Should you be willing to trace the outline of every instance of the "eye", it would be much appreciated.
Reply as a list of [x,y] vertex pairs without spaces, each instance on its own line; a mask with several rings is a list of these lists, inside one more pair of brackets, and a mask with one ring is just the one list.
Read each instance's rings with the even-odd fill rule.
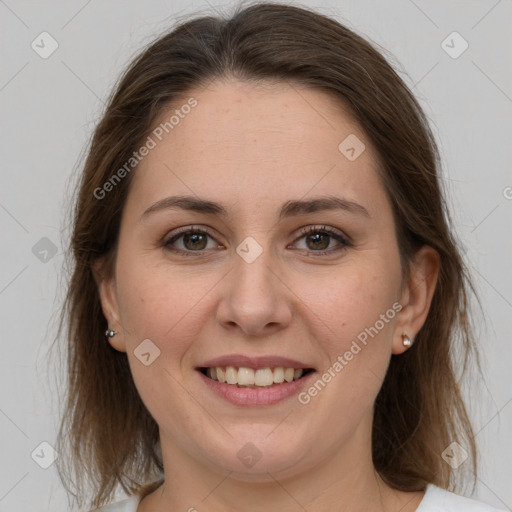
[[[325,226],[309,226],[301,230],[302,235],[299,239],[305,239],[306,250],[317,255],[322,255],[331,254],[344,249],[350,245],[349,241],[341,232]],[[329,248],[333,240],[339,243],[336,246]]]
[[[166,249],[185,255],[191,255],[192,252],[203,252],[207,249],[212,249],[220,247],[216,242],[212,242],[208,247],[208,237],[213,240],[213,236],[206,230],[193,227],[187,227],[178,232],[173,234],[170,238],[166,239],[163,244]],[[181,245],[181,247],[177,247],[175,246],[178,241],[180,242],[176,245]]]
[[[184,256],[200,256],[205,254],[208,250],[222,247],[215,240],[212,234],[207,230],[194,227],[186,227],[174,233],[164,241],[163,245],[166,249]],[[341,232],[325,226],[310,226],[301,229],[301,235],[298,240],[305,239],[305,248],[298,247],[299,249],[308,251],[316,256],[319,256],[336,253],[350,246],[350,242]],[[332,247],[333,240],[338,243]],[[212,240],[209,245],[209,239]]]

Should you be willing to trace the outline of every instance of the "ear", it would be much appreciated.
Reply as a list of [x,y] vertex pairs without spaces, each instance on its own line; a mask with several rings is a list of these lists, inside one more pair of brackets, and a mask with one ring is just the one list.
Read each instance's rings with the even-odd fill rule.
[[114,274],[108,275],[105,271],[103,261],[96,261],[93,265],[93,273],[97,286],[103,313],[107,321],[109,329],[115,330],[116,334],[113,338],[106,338],[112,347],[121,352],[126,352],[123,328],[120,319],[119,308],[118,304],[116,283]]
[[397,316],[397,321],[395,329],[392,350],[392,354],[401,354],[409,347],[404,347],[403,342],[402,335],[407,335],[412,342],[424,323],[428,314],[436,286],[440,265],[440,258],[438,252],[430,246],[424,245],[416,254],[410,266],[410,276],[408,282],[404,283],[401,296],[400,302],[402,309]]

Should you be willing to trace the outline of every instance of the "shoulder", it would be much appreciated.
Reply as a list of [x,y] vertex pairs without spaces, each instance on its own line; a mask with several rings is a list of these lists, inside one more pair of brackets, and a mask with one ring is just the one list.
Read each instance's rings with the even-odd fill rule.
[[479,501],[455,494],[439,487],[430,484],[428,485],[423,499],[416,511],[417,512],[505,512],[504,509],[498,509]]
[[101,508],[90,512],[136,512],[138,506],[140,502],[140,497],[134,496],[115,503],[113,503],[105,506]]

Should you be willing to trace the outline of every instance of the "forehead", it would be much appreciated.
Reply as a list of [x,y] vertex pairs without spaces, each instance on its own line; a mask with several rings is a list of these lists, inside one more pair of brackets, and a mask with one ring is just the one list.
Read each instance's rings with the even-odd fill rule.
[[296,84],[282,83],[253,83],[226,80],[212,82],[207,88],[193,89],[160,114],[150,135],[155,145],[138,165],[132,185],[136,193],[137,202],[147,205],[168,195],[191,194],[263,208],[265,204],[282,203],[283,198],[301,198],[310,193],[341,193],[348,199],[366,200],[370,209],[372,204],[384,200],[384,191],[378,176],[378,158],[368,138],[343,104],[332,95]]

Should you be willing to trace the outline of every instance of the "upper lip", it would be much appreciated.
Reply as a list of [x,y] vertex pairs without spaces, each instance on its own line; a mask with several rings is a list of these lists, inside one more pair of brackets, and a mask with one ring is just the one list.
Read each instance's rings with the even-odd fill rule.
[[312,366],[299,361],[284,357],[278,356],[263,356],[253,357],[236,354],[222,356],[206,361],[197,368],[214,367],[224,367],[228,366],[254,368],[254,369],[279,367],[299,369],[312,369]]

